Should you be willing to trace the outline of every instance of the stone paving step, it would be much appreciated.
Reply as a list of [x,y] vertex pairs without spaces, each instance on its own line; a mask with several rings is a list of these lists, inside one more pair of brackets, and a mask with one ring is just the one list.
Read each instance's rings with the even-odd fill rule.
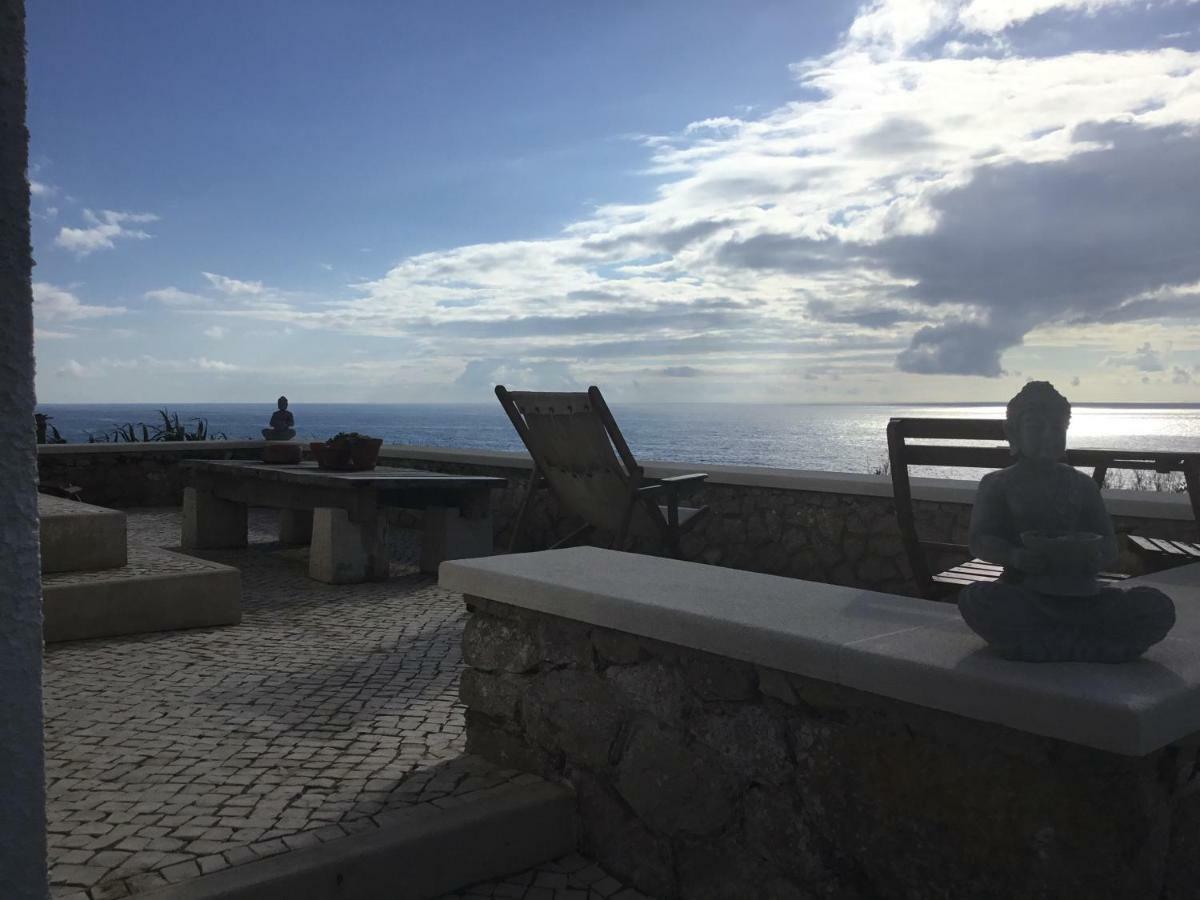
[[[96,571],[47,573],[42,578],[45,639],[48,643],[120,635],[235,624],[241,620],[241,575],[237,568],[156,548],[135,546],[128,549],[128,559],[124,566]],[[124,517],[122,513],[122,539],[124,535]]]
[[127,564],[126,514],[122,512],[44,494],[38,494],[38,508],[40,523],[41,568],[43,573],[86,571],[117,568]]
[[[563,857],[549,861],[528,870],[488,882],[477,883],[451,892],[436,900],[540,900],[655,900],[624,884],[593,861],[575,852]],[[398,894],[392,900],[402,900],[403,895]]]
[[539,780],[531,783],[502,785],[447,802],[423,804],[390,812],[383,828],[245,864],[137,895],[139,900],[376,900],[428,900],[462,887],[529,869],[572,852],[575,843],[573,821],[574,797],[571,789]]

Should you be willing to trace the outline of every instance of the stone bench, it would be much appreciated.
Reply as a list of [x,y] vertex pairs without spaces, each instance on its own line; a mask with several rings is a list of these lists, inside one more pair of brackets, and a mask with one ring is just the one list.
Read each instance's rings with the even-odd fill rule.
[[1180,617],[1174,632],[1142,660],[1128,665],[1011,663],[992,655],[947,604],[589,547],[443,563],[440,584],[466,595],[471,614],[465,631],[463,691],[471,752],[575,785],[582,850],[642,890],[660,897],[742,897],[751,884],[771,896],[904,897],[1193,897],[1200,886],[1200,811],[1195,734],[1200,733],[1200,565],[1144,578],[1174,596]]

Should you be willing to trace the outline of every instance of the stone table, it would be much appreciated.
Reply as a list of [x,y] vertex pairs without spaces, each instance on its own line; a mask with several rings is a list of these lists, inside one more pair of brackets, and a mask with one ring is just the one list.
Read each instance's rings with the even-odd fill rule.
[[404,468],[380,468],[356,473],[318,469],[315,463],[278,465],[232,460],[196,460],[184,462],[190,483],[185,489],[181,544],[186,550],[244,547],[247,542],[247,507],[254,506],[280,508],[280,540],[286,543],[311,543],[309,576],[324,583],[354,583],[387,578],[389,557],[385,509],[393,507],[425,510],[420,566],[423,572],[435,572],[440,561],[491,555],[493,547],[493,528],[490,516],[490,491],[505,485],[503,477],[457,476]]

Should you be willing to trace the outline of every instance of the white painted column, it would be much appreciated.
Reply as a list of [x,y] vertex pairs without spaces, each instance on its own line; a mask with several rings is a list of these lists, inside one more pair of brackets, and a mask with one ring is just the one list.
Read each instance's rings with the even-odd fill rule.
[[22,0],[0,0],[0,171],[0,799],[0,896],[9,900],[42,900],[47,896],[42,699],[42,619],[36,489],[36,448],[33,422],[34,386],[29,194],[26,172],[24,9]]

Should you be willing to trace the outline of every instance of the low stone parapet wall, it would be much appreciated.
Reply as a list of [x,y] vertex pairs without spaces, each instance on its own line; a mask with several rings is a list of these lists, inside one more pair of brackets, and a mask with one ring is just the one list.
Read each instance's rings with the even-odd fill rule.
[[[661,476],[708,471],[708,481],[685,503],[710,506],[710,514],[682,542],[684,558],[721,566],[897,593],[915,593],[898,532],[889,477],[861,474],[803,471],[747,466],[696,466],[673,463],[647,463],[647,475]],[[258,459],[265,441],[210,441],[174,443],[41,446],[38,455],[42,482],[79,484],[86,502],[117,507],[177,505],[182,502],[183,474],[177,463],[186,459]],[[501,476],[509,482],[492,496],[497,548],[507,550],[517,512],[526,492],[532,464],[525,453],[389,446],[382,451],[380,464],[421,468],[447,473]],[[1106,501],[1119,530],[1182,540],[1200,539],[1185,495],[1105,491]],[[914,510],[921,535],[930,540],[965,543],[975,482],[914,478]],[[527,548],[546,547],[572,530],[576,524],[562,514],[549,491],[541,491],[528,522]],[[419,514],[397,514],[396,524],[417,526]],[[635,545],[638,552],[659,553],[657,542]],[[1137,561],[1124,560],[1124,571],[1136,571]],[[961,561],[947,557],[944,568]]]
[[1200,643],[1200,571],[1176,597],[1182,612],[1175,634],[1144,661],[1123,666],[1019,664],[993,657],[944,604],[657,559],[581,548],[443,564],[441,584],[468,595],[461,697],[467,706],[468,751],[575,787],[581,851],[642,891],[661,898],[825,897],[864,900],[947,898],[1192,898],[1200,875],[1200,800],[1195,732],[1200,729],[1200,679],[1195,664]]
[[259,459],[266,441],[208,441],[42,445],[38,449],[39,481],[44,484],[73,485],[81,488],[82,499],[90,504],[112,507],[176,506],[181,504],[185,477],[180,461],[196,459]]
[[[916,593],[898,530],[889,476],[808,471],[748,466],[712,466],[671,463],[647,463],[646,474],[655,478],[701,471],[710,473],[706,483],[683,503],[693,506],[707,505],[711,512],[681,543],[684,558],[725,567],[897,593]],[[433,448],[385,447],[386,463],[453,473],[495,475],[509,479],[506,488],[493,496],[498,548],[507,548],[516,514],[527,490],[532,464],[527,454]],[[1105,501],[1119,531],[1183,540],[1200,540],[1187,497],[1181,494],[1105,491]],[[977,482],[917,477],[912,479],[915,515],[920,536],[929,540],[964,544]],[[530,519],[525,549],[543,549],[571,531],[574,522],[563,516],[549,491],[541,491]],[[1123,571],[1137,571],[1138,561],[1132,557],[1122,560]],[[640,552],[661,552],[654,542],[634,547]],[[946,556],[940,569],[962,562],[960,557]]]

